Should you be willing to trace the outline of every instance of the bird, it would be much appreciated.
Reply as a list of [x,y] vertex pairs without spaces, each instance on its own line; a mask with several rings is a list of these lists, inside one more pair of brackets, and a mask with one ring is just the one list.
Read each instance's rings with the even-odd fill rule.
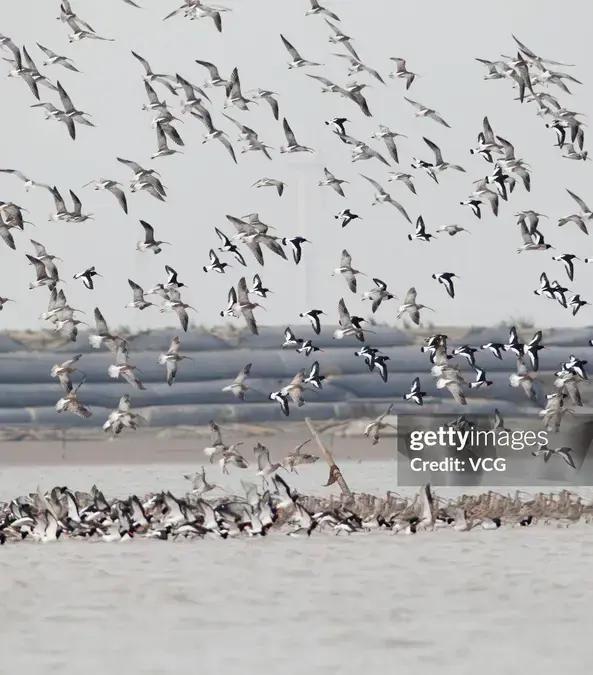
[[474,367],[475,376],[476,376],[474,381],[469,383],[469,387],[472,389],[476,389],[483,386],[487,387],[492,385],[493,383],[492,381],[487,379],[485,370],[478,367]]
[[77,363],[82,358],[82,354],[76,354],[75,356],[61,363],[53,365],[50,371],[50,376],[59,380],[60,384],[67,393],[72,392],[74,387],[72,382],[71,375],[78,371]]
[[87,183],[82,187],[86,187],[93,184],[95,190],[107,190],[114,195],[118,203],[126,215],[128,212],[128,208],[127,199],[125,194],[117,181],[101,178],[101,179]]
[[322,389],[322,385],[323,381],[328,380],[327,376],[320,374],[320,365],[318,361],[314,361],[309,371],[308,375],[304,378],[303,382],[307,384],[311,384],[315,389]]
[[46,55],[47,59],[41,64],[44,66],[59,65],[73,72],[80,72],[69,57],[59,55],[48,48],[38,43],[37,44],[38,48]]
[[415,230],[414,234],[408,234],[408,240],[411,241],[417,239],[421,241],[428,242],[436,236],[426,232],[426,228],[424,220],[421,215],[417,218]]
[[426,117],[431,119],[446,127],[450,128],[450,125],[434,110],[422,104],[412,100],[404,96],[404,100],[411,104],[415,109],[415,115],[418,117]]
[[531,454],[536,457],[542,455],[545,463],[547,463],[553,455],[559,457],[573,469],[577,469],[571,454],[573,449],[565,446],[556,448],[551,448],[546,444],[539,444],[537,449],[531,452]]
[[108,368],[108,375],[113,379],[121,378],[133,386],[140,390],[144,390],[145,386],[141,381],[136,374],[138,368],[127,361],[127,357],[124,356],[117,364],[111,364]]
[[406,138],[406,136],[397,132],[394,132],[384,125],[380,125],[378,131],[372,134],[371,138],[381,139],[384,141],[390,155],[395,162],[399,164],[398,152],[395,143],[395,138],[400,137]]
[[327,168],[324,168],[324,178],[318,181],[318,186],[326,186],[330,187],[341,196],[345,198],[345,194],[342,187],[342,184],[349,182],[347,181],[336,178]]
[[136,283],[130,279],[128,279],[128,283],[133,293],[133,300],[125,307],[132,308],[143,310],[148,307],[153,306],[153,303],[146,301],[144,295],[145,295],[144,291],[141,286]]
[[293,69],[305,67],[317,66],[321,66],[322,64],[310,61],[303,58],[301,56],[294,46],[281,34],[280,37],[284,46],[288,52],[292,60],[288,64],[288,69]]
[[281,180],[269,178],[262,178],[252,184],[252,187],[260,188],[263,187],[273,187],[276,189],[279,196],[282,196],[285,188],[285,183]]
[[396,431],[396,427],[392,424],[385,422],[385,418],[390,414],[393,408],[393,404],[390,404],[387,409],[365,427],[364,432],[365,437],[370,438],[372,442],[372,445],[376,445],[379,441],[381,437],[380,434],[383,429],[390,428]]
[[407,221],[411,223],[411,220],[407,212],[403,206],[392,198],[377,181],[362,174],[360,175],[371,184],[376,190],[374,197],[373,205],[381,203],[388,203],[395,207]]
[[417,293],[415,287],[411,287],[407,292],[395,318],[398,319],[405,315],[409,316],[414,324],[419,325],[420,323],[420,310],[427,309],[433,311],[435,310],[422,304],[418,304],[416,301]]
[[356,276],[359,274],[365,274],[352,267],[352,258],[348,251],[345,248],[342,252],[340,262],[340,266],[333,271],[332,275],[341,275],[345,280],[347,285],[351,292],[356,293],[357,289],[357,281]]
[[248,363],[241,369],[231,384],[225,386],[222,390],[224,392],[230,392],[237,398],[242,401],[245,400],[245,396],[250,387],[246,384],[246,380],[250,373],[252,364]]
[[162,249],[162,245],[170,245],[170,242],[155,239],[154,234],[154,227],[149,223],[143,220],[139,221],[144,231],[144,241],[137,241],[136,247],[138,251],[152,251],[155,255],[161,253]]
[[398,181],[403,183],[413,194],[417,194],[416,189],[413,183],[413,179],[412,175],[404,172],[390,172],[386,181],[391,182]]
[[215,231],[219,238],[222,244],[222,247],[218,249],[219,251],[232,253],[237,261],[244,266],[246,266],[245,260],[243,256],[240,252],[235,244],[219,229],[215,227]]
[[75,274],[73,276],[74,279],[83,279],[83,284],[87,289],[92,290],[94,289],[94,284],[93,279],[96,275],[100,277],[104,276],[97,272],[95,266],[91,266],[83,271]]
[[404,394],[403,397],[404,400],[410,400],[414,401],[417,405],[422,406],[424,397],[426,396],[426,392],[421,391],[421,385],[419,377],[416,377],[413,381],[410,388],[409,392]]
[[165,125],[161,122],[157,122],[156,126],[157,144],[158,148],[156,152],[151,155],[151,159],[167,156],[182,152],[178,150],[169,147],[165,130]]
[[453,280],[455,278],[459,278],[455,273],[449,272],[445,272],[437,274],[433,274],[432,277],[434,279],[444,286],[447,293],[451,298],[455,298],[455,290]]
[[439,172],[443,172],[447,170],[455,170],[461,172],[465,172],[465,169],[459,165],[455,164],[451,164],[443,160],[442,154],[440,148],[434,142],[424,136],[423,138],[424,141],[433,152],[435,156],[435,160],[433,165],[434,169]]
[[25,191],[29,191],[31,188],[38,187],[43,188],[51,192],[52,188],[50,185],[36,181],[32,179],[20,171],[15,169],[0,169],[0,173],[3,173],[15,176],[25,183]]
[[305,16],[316,15],[320,14],[328,17],[336,21],[340,21],[340,18],[334,13],[329,10],[323,6],[319,4],[318,0],[309,0],[311,7],[305,11]]
[[516,373],[511,373],[509,377],[510,385],[515,388],[520,387],[531,401],[536,401],[537,396],[534,384],[534,374],[529,372],[526,366],[519,359],[517,362]]
[[316,309],[311,309],[306,312],[300,313],[299,317],[303,318],[307,318],[310,322],[315,333],[315,334],[319,335],[321,331],[321,322],[320,317],[325,314],[322,310]]
[[570,281],[574,280],[574,260],[581,260],[574,254],[566,253],[557,256],[553,256],[552,259],[563,263],[568,277]]
[[215,252],[214,249],[210,249],[209,254],[210,264],[202,268],[204,272],[215,271],[224,274],[226,268],[229,264],[221,261]]
[[314,152],[313,148],[301,145],[297,142],[294,134],[286,118],[283,118],[283,128],[287,143],[287,146],[280,146],[280,153],[290,153],[305,152],[312,153]]
[[167,352],[160,353],[158,360],[158,364],[166,366],[166,381],[168,386],[172,386],[177,374],[178,365],[181,360],[186,359],[191,359],[191,357],[179,354],[181,343],[179,336],[174,336],[171,341]]
[[310,243],[308,239],[300,236],[296,236],[291,238],[283,238],[281,241],[284,246],[289,245],[291,248],[294,262],[298,265],[301,260],[302,256],[302,243]]
[[387,290],[387,284],[380,279],[375,277],[372,280],[375,285],[375,287],[370,290],[363,293],[362,300],[372,300],[371,310],[373,314],[377,311],[383,301],[388,301],[397,297]]
[[397,78],[400,79],[404,79],[406,84],[406,90],[410,90],[409,89],[417,76],[417,74],[407,70],[407,66],[406,59],[398,57],[390,57],[390,60],[394,61],[395,65],[395,70],[388,75],[393,79]]
[[344,228],[354,220],[360,220],[361,218],[360,216],[354,213],[348,208],[342,209],[339,213],[334,216],[335,219],[341,221],[341,227]]
[[457,225],[446,225],[440,227],[436,229],[436,232],[445,232],[451,236],[455,236],[457,234],[461,232],[466,232],[470,234],[472,233],[465,228]]
[[[319,460],[319,457],[311,454],[302,452],[302,448],[306,445],[311,442],[311,439],[307,439],[296,446],[293,451],[286,456],[282,461],[282,465],[290,471],[297,473],[296,468],[294,467],[306,464],[312,464]],[[276,476],[275,481],[284,481],[278,476]]]

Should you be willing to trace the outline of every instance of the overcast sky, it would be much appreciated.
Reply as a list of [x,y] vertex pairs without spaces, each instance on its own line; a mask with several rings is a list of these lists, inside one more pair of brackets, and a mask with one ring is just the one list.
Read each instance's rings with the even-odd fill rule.
[[[580,2],[559,3],[545,0],[500,1],[493,5],[462,0],[395,3],[391,0],[326,0],[326,5],[340,15],[343,31],[352,36],[361,59],[384,75],[386,87],[362,74],[373,118],[366,119],[350,101],[325,93],[305,73],[322,74],[343,85],[346,62],[331,55],[342,49],[328,43],[329,29],[320,16],[304,17],[307,0],[227,0],[221,35],[210,20],[161,19],[178,4],[174,1],[137,0],[146,7],[139,11],[119,0],[77,0],[72,7],[102,35],[116,39],[114,43],[87,40],[68,45],[68,27],[57,20],[59,1],[2,0],[2,32],[24,45],[49,77],[60,80],[77,106],[91,114],[97,128],[77,127],[78,139],[72,143],[63,125],[45,119],[23,80],[2,78],[1,168],[17,168],[38,180],[76,191],[96,220],[80,224],[47,222],[54,203],[43,189],[26,193],[17,178],[0,175],[0,199],[25,206],[34,225],[16,233],[17,252],[0,243],[0,294],[18,300],[0,314],[1,328],[36,328],[47,303],[47,289],[27,290],[34,271],[24,261],[31,237],[65,260],[60,267],[70,304],[90,312],[99,305],[110,322],[140,329],[173,324],[173,318],[151,307],[143,312],[123,308],[130,299],[128,277],[147,288],[164,279],[164,264],[172,264],[189,287],[183,298],[198,309],[195,323],[218,324],[230,285],[257,272],[274,292],[257,315],[260,323],[299,324],[298,313],[314,306],[326,311],[335,321],[337,300],[343,295],[358,315],[366,309],[339,278],[330,277],[344,247],[352,253],[354,266],[370,276],[358,278],[361,292],[369,287],[371,275],[381,277],[400,298],[409,286],[416,285],[419,301],[437,310],[426,317],[437,324],[491,324],[513,317],[526,317],[541,326],[591,324],[591,309],[587,307],[574,319],[556,303],[533,295],[541,271],[565,282],[563,267],[547,253],[514,253],[521,242],[513,214],[528,207],[550,215],[541,228],[558,251],[593,256],[591,241],[571,224],[559,230],[556,219],[577,211],[564,188],[568,187],[593,204],[591,164],[563,159],[533,105],[519,105],[509,81],[483,81],[484,69],[474,57],[495,58],[514,52],[513,33],[540,55],[578,65],[570,71],[585,83],[572,85],[572,98],[551,87],[569,109],[591,113],[593,60],[589,37],[593,6]],[[267,104],[254,105],[249,112],[226,111],[257,131],[274,150],[272,163],[259,153],[239,154],[236,167],[218,141],[202,145],[203,124],[187,116],[177,127],[185,142],[184,154],[150,161],[156,145],[150,114],[140,109],[145,100],[141,66],[130,54],[131,48],[147,58],[156,72],[177,73],[200,85],[208,75],[193,59],[214,61],[226,77],[238,65],[244,91],[260,86],[278,92],[281,116],[286,115],[299,141],[316,149],[314,155],[282,156],[276,151],[285,139]],[[350,163],[350,149],[329,132],[323,121],[339,114],[350,118],[350,134],[367,141],[381,123],[409,136],[399,142],[401,170],[408,170],[411,156],[432,159],[421,138],[425,135],[440,145],[446,160],[465,165],[468,174],[445,172],[438,186],[422,173],[416,174],[417,197],[400,184],[386,182],[387,168],[375,161]],[[241,216],[255,210],[283,236],[302,235],[311,240],[298,267],[268,253],[262,270],[247,251],[248,269],[235,266],[225,276],[202,273],[209,248],[217,244],[214,225],[232,234],[224,214]],[[519,186],[495,219],[486,208],[481,222],[458,203],[491,168],[483,159],[468,154],[487,114],[496,132],[512,142],[533,170],[531,194]],[[110,194],[81,188],[91,178],[110,177],[128,184],[132,173],[114,160],[119,155],[159,169],[169,194],[165,204],[144,193],[129,195],[130,213],[126,217]],[[412,227],[389,205],[371,206],[373,189],[358,175],[362,172],[382,182],[415,218],[422,213],[429,231],[453,222],[471,229],[472,235],[441,236],[429,244],[406,240]],[[404,99],[404,82],[387,78],[393,56],[406,57],[410,69],[420,74],[407,95],[439,111],[452,129],[416,117]],[[158,236],[175,244],[157,256],[135,251],[142,217],[154,225]],[[281,32],[309,59],[325,64],[322,68],[289,71]],[[81,75],[56,66],[44,69],[36,41],[75,60]],[[210,90],[214,124],[230,133],[238,152],[235,129],[222,117],[223,89]],[[348,182],[345,200],[328,188],[316,187],[324,166]],[[581,264],[571,287],[593,302],[592,267]],[[71,276],[91,264],[106,276],[91,293]],[[458,273],[457,297],[452,301],[430,274],[445,271]],[[265,175],[287,181],[286,194],[280,199],[272,189],[253,190],[252,183]],[[347,206],[364,218],[342,230],[332,216]],[[393,323],[397,302],[383,305],[376,318]],[[159,95],[177,112],[181,101],[157,85]],[[54,93],[41,86],[42,97],[59,105]],[[383,153],[382,141],[370,143]]]

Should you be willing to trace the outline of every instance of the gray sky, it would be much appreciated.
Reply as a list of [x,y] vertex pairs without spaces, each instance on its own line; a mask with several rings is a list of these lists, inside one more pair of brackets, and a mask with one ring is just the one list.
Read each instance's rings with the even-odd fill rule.
[[[563,159],[533,105],[519,105],[508,81],[483,81],[484,68],[473,59],[513,53],[512,32],[539,54],[578,65],[571,70],[585,85],[572,85],[572,98],[551,87],[569,109],[590,113],[593,60],[588,45],[593,6],[579,2],[563,3],[563,28],[559,31],[558,3],[546,0],[500,1],[495,6],[460,0],[453,4],[432,0],[396,4],[390,0],[326,0],[326,6],[336,11],[363,61],[383,73],[387,86],[360,76],[371,84],[367,96],[373,117],[367,120],[351,102],[326,94],[304,72],[322,74],[341,84],[345,82],[345,63],[330,54],[342,50],[328,43],[329,30],[320,16],[304,17],[307,0],[226,2],[234,10],[223,15],[223,34],[218,34],[209,20],[160,19],[178,3],[137,0],[146,7],[139,11],[118,0],[74,0],[74,9],[102,35],[115,38],[115,43],[89,41],[68,45],[68,27],[56,20],[58,1],[3,0],[2,32],[28,48],[40,67],[43,60],[35,41],[73,58],[83,75],[55,66],[41,70],[64,85],[76,105],[91,114],[98,128],[77,127],[78,139],[72,143],[63,125],[44,120],[24,81],[2,78],[2,168],[18,168],[38,180],[56,184],[65,195],[72,187],[96,219],[83,224],[47,223],[54,202],[43,189],[26,193],[17,178],[0,175],[0,198],[25,206],[34,225],[17,234],[16,253],[0,243],[0,294],[18,300],[0,315],[2,329],[42,327],[37,317],[47,307],[47,289],[27,290],[34,273],[23,258],[33,237],[66,261],[60,266],[70,304],[88,312],[97,304],[111,323],[141,328],[171,325],[174,318],[151,307],[143,312],[123,308],[129,300],[128,276],[146,288],[164,279],[164,263],[173,264],[189,287],[183,298],[198,309],[195,323],[218,324],[228,288],[243,274],[260,273],[266,286],[274,290],[257,316],[260,323],[299,324],[298,313],[314,306],[325,310],[335,321],[337,300],[342,296],[358,315],[366,309],[332,272],[344,247],[352,253],[354,266],[370,276],[358,278],[361,292],[369,287],[371,275],[383,278],[400,298],[414,284],[420,301],[438,310],[425,317],[437,324],[492,324],[511,317],[528,317],[541,326],[591,324],[589,307],[573,318],[556,303],[533,295],[541,271],[565,282],[563,267],[547,253],[514,253],[521,240],[512,214],[528,207],[550,215],[542,226],[546,238],[561,251],[593,256],[589,240],[573,224],[558,230],[557,218],[577,211],[564,189],[568,187],[592,204],[590,164]],[[141,65],[129,54],[132,48],[149,60],[155,72],[177,73],[200,85],[208,75],[193,59],[216,62],[225,77],[238,65],[243,91],[260,86],[278,91],[281,115],[286,115],[300,143],[317,148],[315,155],[280,156],[276,150],[284,141],[281,127],[264,101],[245,114],[233,108],[226,112],[254,128],[274,150],[272,163],[259,153],[242,154],[236,167],[218,141],[202,146],[203,124],[191,117],[177,127],[185,141],[185,154],[149,161],[157,146],[150,113],[140,111],[145,99]],[[409,136],[399,141],[400,170],[408,170],[411,156],[432,158],[421,139],[424,134],[441,146],[445,159],[465,165],[468,174],[446,173],[437,186],[424,174],[416,175],[417,197],[403,185],[386,183],[387,168],[375,161],[350,163],[350,151],[322,123],[338,114],[350,118],[350,134],[367,141],[381,123]],[[298,267],[267,253],[263,270],[246,250],[248,269],[235,266],[225,276],[202,273],[209,247],[217,245],[214,225],[232,234],[224,214],[242,215],[255,210],[284,237],[299,234],[311,240]],[[486,114],[497,133],[511,141],[533,170],[531,194],[518,187],[496,219],[486,209],[480,222],[458,202],[471,192],[471,183],[491,170],[484,160],[468,155]],[[146,193],[129,195],[130,214],[126,217],[110,194],[80,187],[92,178],[109,177],[128,183],[132,173],[114,160],[119,155],[159,169],[170,196],[161,204]],[[430,231],[450,222],[471,228],[472,235],[441,236],[430,244],[406,240],[411,228],[390,205],[371,206],[373,189],[358,175],[363,172],[383,183],[414,219],[421,213]],[[410,69],[420,74],[408,96],[438,110],[453,128],[415,117],[404,99],[404,82],[386,78],[392,67],[389,56],[406,57]],[[141,236],[140,217],[154,224],[157,235],[175,244],[158,256],[134,250]],[[281,31],[308,58],[325,64],[323,68],[289,71]],[[317,185],[324,166],[346,181],[347,200]],[[92,263],[105,275],[92,293],[70,277]],[[211,90],[213,122],[236,138],[235,130],[222,116],[223,90]],[[454,301],[430,276],[433,272],[454,271],[460,276]],[[571,287],[593,302],[590,283],[593,268],[581,264]],[[288,186],[282,199],[271,189],[254,190],[250,185],[263,175],[284,179]],[[342,230],[332,216],[346,205],[364,218]],[[398,303],[383,304],[376,318],[393,323]],[[157,93],[178,111],[179,101],[161,87]],[[43,99],[55,102],[55,93],[41,87]],[[370,143],[383,153],[382,141]]]

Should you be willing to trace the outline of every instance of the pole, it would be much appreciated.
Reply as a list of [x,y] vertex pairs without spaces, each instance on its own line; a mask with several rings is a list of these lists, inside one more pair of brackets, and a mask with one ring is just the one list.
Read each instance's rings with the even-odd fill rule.
[[331,453],[323,443],[318,433],[311,422],[310,418],[305,417],[305,421],[310,432],[317,444],[330,469],[329,479],[326,485],[330,485],[337,482],[341,490],[342,494],[352,498],[352,493],[344,478]]

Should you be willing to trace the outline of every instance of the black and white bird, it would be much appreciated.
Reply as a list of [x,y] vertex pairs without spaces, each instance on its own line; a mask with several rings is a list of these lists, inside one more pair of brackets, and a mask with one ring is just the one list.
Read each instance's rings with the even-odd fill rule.
[[252,293],[259,296],[259,297],[266,298],[268,294],[273,292],[268,288],[264,287],[263,283],[259,274],[255,274],[253,278],[251,288],[249,289],[249,293]]
[[219,229],[215,227],[215,231],[219,238],[222,246],[218,250],[221,252],[228,252],[232,254],[238,262],[244,266],[246,266],[245,260],[242,254],[239,250],[237,246],[233,243],[231,239]]
[[475,355],[478,349],[467,345],[463,345],[452,350],[452,355],[456,356],[460,356],[466,359],[471,367],[475,367]]
[[360,219],[360,216],[354,213],[348,208],[342,210],[334,216],[335,219],[341,221],[341,227],[343,228],[350,224],[353,220]]
[[580,294],[574,294],[569,298],[568,305],[572,311],[572,315],[575,316],[579,312],[581,308],[587,305],[592,304],[587,301],[581,298]]
[[302,245],[305,243],[312,243],[307,239],[300,236],[296,236],[291,238],[284,238],[281,240],[283,245],[285,246],[289,245],[292,251],[294,262],[298,265],[301,260],[302,256]]
[[433,273],[432,278],[436,280],[445,287],[447,293],[451,298],[455,298],[455,290],[453,280],[455,278],[459,278],[455,273],[449,272],[442,272],[444,273],[434,274]]
[[409,393],[404,393],[403,398],[405,400],[410,400],[414,401],[417,405],[422,406],[423,404],[423,399],[427,394],[421,390],[420,378],[416,377],[413,381]]
[[84,270],[73,275],[74,279],[83,279],[83,284],[87,289],[92,290],[94,289],[94,285],[93,278],[96,276],[102,277],[102,275],[96,271],[95,265],[90,267]]
[[377,370],[383,382],[388,382],[388,374],[387,363],[390,359],[389,356],[382,354],[377,354],[374,359],[374,370]]
[[490,342],[485,344],[481,345],[481,349],[485,350],[486,349],[490,351],[497,359],[502,360],[503,358],[503,353],[505,350],[505,345],[502,343]]
[[321,322],[320,317],[325,314],[322,310],[316,309],[311,309],[306,312],[300,313],[299,317],[303,318],[307,318],[310,322],[315,333],[315,334],[319,335],[321,331]]
[[412,241],[415,239],[426,242],[430,242],[431,239],[435,237],[435,235],[426,232],[426,228],[425,223],[421,215],[417,218],[414,235],[408,233],[408,240]]
[[225,274],[226,267],[230,267],[229,263],[223,262],[221,261],[213,249],[210,249],[209,254],[210,264],[202,267],[204,272],[214,271],[218,273]]
[[322,385],[323,381],[327,379],[327,376],[320,374],[320,366],[318,361],[314,361],[307,376],[304,378],[304,383],[310,384],[316,389],[322,389]]
[[493,383],[492,381],[487,379],[486,372],[485,370],[479,367],[474,367],[475,376],[475,380],[469,383],[469,387],[472,389],[476,389],[484,386],[485,387],[491,386]]
[[553,260],[561,262],[564,264],[565,270],[570,281],[574,280],[574,260],[581,260],[574,254],[566,253],[561,255],[552,257]]

